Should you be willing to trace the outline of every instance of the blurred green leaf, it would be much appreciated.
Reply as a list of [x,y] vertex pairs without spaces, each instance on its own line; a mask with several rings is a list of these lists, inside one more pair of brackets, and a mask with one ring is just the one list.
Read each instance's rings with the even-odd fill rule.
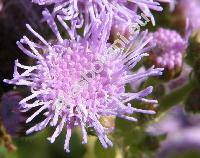
[[64,130],[62,133],[56,140],[52,145],[47,139],[51,135],[53,131],[51,132],[48,131],[50,130],[45,130],[27,138],[20,139],[20,138],[16,140],[16,143],[18,148],[17,153],[19,158],[27,158],[27,156],[30,158],[56,158],[54,157],[63,158],[82,158],[85,152],[85,148],[84,145],[81,144],[81,140],[78,135],[76,131],[73,132],[70,142],[70,153],[66,153],[64,150],[64,142],[66,133]]
[[0,158],[19,158],[17,156],[17,152],[16,151],[14,152],[8,152],[6,148],[4,146],[0,146]]
[[106,149],[104,149],[98,139],[95,144],[95,154],[96,158],[115,158],[116,152],[114,147],[109,147]]
[[0,146],[0,158],[5,158],[7,154],[7,150],[2,146]]
[[197,37],[195,36],[191,38],[190,37],[189,45],[187,49],[187,51],[185,59],[188,64],[192,66],[194,66],[194,64],[196,61],[197,60],[200,58],[200,43],[198,42],[197,41]]
[[114,133],[115,140],[120,147],[123,148],[123,152],[124,158],[139,158],[145,155],[149,155],[158,148],[158,139],[147,134],[144,129],[144,125],[143,125],[138,122],[137,123],[131,122],[121,119],[116,118],[116,126],[115,135]]

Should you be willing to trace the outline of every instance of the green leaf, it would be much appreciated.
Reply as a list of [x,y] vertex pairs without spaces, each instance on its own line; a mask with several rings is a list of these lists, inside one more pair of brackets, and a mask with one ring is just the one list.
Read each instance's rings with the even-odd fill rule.
[[158,139],[147,134],[145,131],[144,125],[139,123],[139,122],[136,123],[127,121],[122,119],[118,119],[117,117],[116,122],[116,127],[114,136],[117,143],[123,150],[123,156],[126,158],[136,158],[141,157],[145,155],[149,155],[158,148]]
[[104,149],[98,139],[95,144],[95,154],[96,158],[115,158],[116,152],[114,147],[109,147],[106,149]]

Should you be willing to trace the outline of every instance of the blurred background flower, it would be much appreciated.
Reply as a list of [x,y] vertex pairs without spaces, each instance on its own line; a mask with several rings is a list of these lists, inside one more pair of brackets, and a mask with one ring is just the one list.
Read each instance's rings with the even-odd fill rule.
[[160,121],[151,125],[147,128],[147,131],[153,135],[166,135],[166,140],[162,141],[156,157],[159,158],[171,158],[177,156],[177,157],[181,157],[188,154],[191,155],[195,155],[195,157],[200,156],[200,140],[199,136],[200,128],[200,116],[198,115],[192,115],[186,114],[186,113],[183,108],[183,106],[176,106],[172,108],[163,116],[162,117]]
[[183,16],[185,17],[183,18],[189,18],[190,24],[191,24],[194,31],[200,28],[200,19],[198,18],[200,15],[200,1],[198,0],[177,0],[177,7],[179,11],[180,9],[180,15]]
[[25,136],[26,127],[25,123],[28,115],[20,111],[19,101],[22,100],[23,96],[20,92],[15,91],[11,91],[4,94],[1,99],[0,106],[0,117],[3,124],[7,132],[13,137]]

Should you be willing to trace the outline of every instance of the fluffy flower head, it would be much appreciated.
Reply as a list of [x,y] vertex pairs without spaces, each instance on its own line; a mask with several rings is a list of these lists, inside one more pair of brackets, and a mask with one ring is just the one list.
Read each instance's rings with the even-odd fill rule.
[[187,47],[187,40],[181,37],[176,31],[162,28],[160,28],[155,32],[150,34],[153,38],[153,42],[157,43],[156,44],[156,46],[153,52],[157,57],[155,58],[156,62],[155,60],[156,65],[170,69],[174,69],[176,67],[180,67],[182,66],[182,62],[183,54],[184,54]]
[[33,0],[31,1],[40,5],[48,5],[52,4],[54,5],[54,9],[53,14],[58,14],[63,16],[66,20],[70,20],[76,18],[80,15],[82,15],[87,23],[89,19],[91,22],[95,21],[99,21],[99,18],[102,12],[102,11],[113,12],[113,16],[117,21],[131,25],[133,22],[135,23],[139,21],[141,17],[137,14],[142,11],[146,16],[151,18],[153,24],[155,24],[155,21],[153,16],[150,10],[162,11],[162,7],[160,5],[157,1],[166,2],[170,3],[169,2],[172,0],[159,0],[155,1],[143,0],[132,1],[124,0],[97,0],[93,1],[85,0],[78,0],[74,1],[66,0]]
[[[3,80],[10,84],[30,86],[32,94],[19,102],[23,111],[27,111],[35,107],[39,108],[32,116],[27,119],[27,123],[33,120],[37,115],[41,114],[46,117],[43,121],[37,124],[28,130],[27,134],[44,129],[49,124],[56,127],[55,131],[49,139],[52,144],[65,127],[67,131],[64,148],[69,153],[69,145],[72,129],[78,126],[81,128],[83,136],[83,143],[87,143],[87,134],[86,129],[89,127],[94,130],[101,143],[105,147],[113,145],[107,136],[107,129],[99,121],[102,116],[115,116],[136,122],[135,118],[128,116],[136,112],[154,114],[154,111],[137,109],[131,106],[129,102],[133,99],[150,103],[157,103],[157,100],[150,100],[143,98],[152,92],[152,87],[148,87],[142,91],[135,93],[126,93],[124,88],[126,83],[151,76],[161,75],[163,69],[158,68],[156,69],[152,68],[142,73],[130,74],[129,69],[133,68],[143,57],[149,55],[146,53],[152,46],[146,46],[151,40],[146,38],[146,33],[141,34],[136,34],[127,45],[128,54],[123,54],[121,48],[115,49],[114,53],[108,53],[111,48],[107,42],[109,33],[106,26],[112,25],[108,13],[101,17],[102,23],[93,25],[94,35],[87,32],[84,33],[84,39],[77,35],[75,27],[71,24],[71,28],[65,23],[62,16],[57,16],[60,22],[68,32],[71,39],[69,40],[62,38],[50,13],[46,10],[43,14],[49,25],[52,29],[58,39],[52,42],[48,42],[28,25],[27,28],[40,40],[42,44],[36,43],[30,40],[25,36],[17,43],[19,47],[23,52],[37,61],[35,66],[27,66],[20,64],[16,59],[14,71],[13,80]],[[135,43],[137,40],[137,46]]]

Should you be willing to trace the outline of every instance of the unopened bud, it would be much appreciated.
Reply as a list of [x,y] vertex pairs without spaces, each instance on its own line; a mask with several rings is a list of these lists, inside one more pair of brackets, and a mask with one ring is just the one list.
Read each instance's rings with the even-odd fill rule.
[[156,32],[152,33],[149,34],[150,37],[153,37],[153,41],[152,42],[157,45],[156,46],[150,54],[149,60],[147,61],[147,65],[151,66],[154,65],[157,67],[161,67],[165,68],[164,73],[164,78],[167,79],[172,79],[178,77],[182,69],[183,60],[183,56],[186,50],[187,46],[187,41],[180,36],[176,31],[162,28],[159,28]]

